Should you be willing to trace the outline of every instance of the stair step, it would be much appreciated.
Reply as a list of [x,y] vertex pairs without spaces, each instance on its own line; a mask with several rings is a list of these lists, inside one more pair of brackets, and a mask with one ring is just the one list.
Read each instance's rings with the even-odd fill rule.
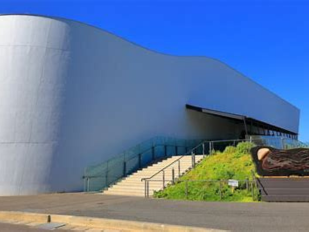
[[[145,186],[145,182],[134,182],[136,183],[130,182],[131,183],[127,182],[122,182],[124,183],[120,183],[116,185],[113,186]],[[162,180],[158,181],[150,181],[149,183],[153,185],[157,185],[156,184],[158,185],[162,183]]]
[[[151,166],[142,169],[128,176],[109,188],[103,192],[103,194],[112,195],[140,196],[144,197],[145,191],[145,182],[140,180],[144,178],[148,178],[156,174],[149,182],[149,194],[152,195],[154,191],[160,191],[163,187],[162,178],[163,180],[163,172],[157,173],[166,167],[165,171],[165,185],[171,184],[172,180],[172,169],[174,169],[175,178],[178,178],[178,168],[179,164],[177,161],[181,156],[175,156],[167,159],[151,165]],[[192,168],[192,158],[190,155],[180,158],[180,175],[182,175]],[[195,157],[196,162],[200,162],[204,155],[200,155]]]
[[[135,194],[139,194],[144,195],[145,193],[145,189],[125,189],[127,190],[119,189],[112,189],[108,191],[103,192],[106,193],[110,193],[110,194],[114,193],[131,194],[131,193]],[[149,193],[153,193],[154,191],[158,191],[162,189],[163,188],[149,188]]]
[[[144,181],[143,183],[139,184],[141,183],[128,183],[118,184],[111,187],[110,186],[110,190],[112,188],[118,187],[116,188],[133,188],[138,187],[136,188],[143,187],[143,189],[145,185]],[[152,181],[148,182],[150,186],[162,186],[163,182],[162,180],[158,181]],[[172,180],[167,180],[164,182],[168,182]]]
[[102,194],[109,195],[114,195],[129,196],[144,197],[145,195],[145,193],[142,194],[140,193],[135,194],[137,193],[115,193],[105,192]]
[[[157,172],[151,172],[145,171],[145,172],[129,176],[132,177],[137,177],[135,178],[139,177],[144,178],[145,176],[149,176],[149,177],[154,175],[154,174],[163,176],[161,175],[163,175],[163,171]],[[172,170],[165,170],[164,173],[167,174],[172,174]],[[188,169],[192,167],[187,167],[189,168],[184,169],[186,168],[180,170],[180,173],[182,173],[186,171]],[[178,174],[178,170],[175,169],[174,171],[175,175]]]
[[126,191],[131,191],[135,189],[143,189],[144,187],[145,186],[140,186],[136,187],[138,186],[133,187],[125,186],[127,187],[115,185],[111,187],[106,190],[107,191],[121,191],[119,190]]
[[[166,170],[170,170],[175,169],[173,170],[178,170],[178,165],[174,166],[171,166],[166,168],[166,166],[155,169],[146,169],[137,171],[137,173],[141,173],[147,171],[157,172],[162,170],[162,169]],[[188,165],[180,165],[180,169],[186,168],[188,167],[192,167],[192,165],[190,164]]]
[[111,190],[106,192],[113,193],[129,193],[140,194],[144,194],[144,190],[124,190],[126,191],[119,189],[121,190],[116,189],[118,190]]
[[[151,176],[145,176],[143,177],[142,177],[126,179],[123,181],[134,182],[139,182],[143,183],[145,181],[142,181],[142,179],[146,179],[150,177]],[[163,178],[162,174],[155,176],[152,178],[150,179],[153,180],[163,180]],[[171,174],[169,175],[165,174],[165,178],[166,180],[168,179],[172,179],[172,175]],[[180,176],[176,175],[175,174],[175,178],[177,178]]]

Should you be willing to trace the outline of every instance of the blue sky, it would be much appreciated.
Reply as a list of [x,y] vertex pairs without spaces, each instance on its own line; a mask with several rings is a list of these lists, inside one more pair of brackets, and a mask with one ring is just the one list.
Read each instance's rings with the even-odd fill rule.
[[141,45],[161,52],[178,55],[201,55],[213,57],[221,60],[290,102],[301,109],[300,140],[309,141],[309,8],[309,1],[305,0],[234,0],[104,0],[98,1],[90,0],[0,0],[0,13],[20,13],[43,14],[68,18],[84,22],[104,29]]

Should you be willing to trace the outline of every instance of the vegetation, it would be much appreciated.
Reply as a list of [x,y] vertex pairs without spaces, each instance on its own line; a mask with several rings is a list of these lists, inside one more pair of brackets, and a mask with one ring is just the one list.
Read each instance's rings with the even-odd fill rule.
[[[174,199],[202,200],[209,201],[252,201],[252,189],[250,189],[251,184],[247,185],[245,179],[252,180],[252,171],[255,170],[250,154],[250,150],[254,145],[248,142],[238,143],[237,147],[228,146],[223,152],[216,151],[211,155],[207,157],[194,169],[190,171],[178,180],[178,181],[175,185],[171,185],[161,191],[155,193],[155,197],[159,198]],[[234,189],[223,180],[228,180],[230,179],[239,180],[239,186]],[[200,180],[216,180],[206,182]],[[195,183],[191,181],[195,179]]]

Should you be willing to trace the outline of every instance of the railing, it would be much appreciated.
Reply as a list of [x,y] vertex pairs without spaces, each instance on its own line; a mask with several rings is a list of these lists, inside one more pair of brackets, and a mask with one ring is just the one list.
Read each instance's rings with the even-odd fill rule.
[[[224,150],[226,146],[236,145],[240,142],[253,142],[257,145],[267,145],[279,148],[290,148],[302,146],[303,147],[308,146],[292,139],[284,138],[263,136],[259,137],[254,136],[244,140],[220,140],[214,141],[192,140],[186,140],[162,137],[156,137],[138,145],[124,152],[116,157],[106,161],[98,165],[87,167],[83,177],[85,181],[85,191],[99,191],[110,186],[112,184],[131,173],[156,161],[175,155],[182,155],[172,164],[178,163],[178,177],[180,177],[180,164],[183,154],[190,155],[192,156],[192,168],[195,164],[195,154],[211,154],[213,150]],[[147,179],[150,179],[164,172],[161,170],[151,177],[144,179],[145,183],[145,196],[150,196],[147,192]],[[174,179],[176,179],[176,174],[174,169]],[[166,186],[164,182],[162,186]],[[169,167],[165,167],[165,170]]]
[[292,139],[283,137],[263,136],[250,136],[250,137],[246,139],[226,140],[221,140],[209,141],[209,154],[210,154],[214,151],[222,151],[228,146],[237,146],[238,143],[243,142],[250,142],[258,146],[270,146],[279,149],[286,149],[304,147],[309,147],[308,144],[303,143],[297,140]]
[[[237,186],[232,186],[229,184],[230,180],[213,180],[209,179],[193,180],[189,179],[183,180],[178,180],[174,183],[182,186],[177,194],[178,194],[177,199],[198,200],[216,200],[220,201],[223,200],[227,200],[237,194],[237,190],[246,190],[247,197],[252,197],[253,202],[260,199],[256,178],[252,179],[247,178],[242,180],[232,180],[237,182]],[[193,192],[192,189],[196,191],[198,192]],[[218,194],[214,194],[215,191]],[[159,192],[155,194],[160,194]],[[200,197],[198,199],[197,195]],[[160,198],[160,195],[157,196]]]
[[129,149],[117,156],[102,163],[98,165],[91,166],[86,168],[83,177],[85,182],[84,187],[85,192],[96,191],[100,191],[108,187],[122,178],[137,170],[161,159],[175,155],[181,155],[185,153],[191,149],[197,144],[203,140],[190,140],[178,139],[163,137],[155,137]]
[[[197,155],[200,151],[200,154],[205,155],[206,149],[206,144],[210,142],[207,141],[204,141],[193,148],[188,152],[177,159],[168,165],[161,169],[157,172],[151,176],[147,178],[142,178],[141,181],[144,181],[144,193],[145,197],[149,197],[149,182],[154,180],[152,180],[152,179],[162,173],[162,178],[163,186],[161,187],[165,188],[165,180],[166,182],[165,175],[165,170],[177,163],[178,163],[178,177],[182,176],[181,175],[180,169],[181,163],[180,163],[182,159],[188,155],[191,155],[192,164],[192,168],[194,168],[196,164],[195,155]],[[175,179],[175,173],[173,168],[172,170],[172,183],[174,183]]]
[[[181,159],[187,155],[191,155],[192,159],[192,167],[193,169],[196,163],[195,160],[195,155],[197,155],[199,150],[205,157],[206,153],[208,147],[208,155],[212,154],[215,151],[222,151],[228,146],[237,146],[238,143],[244,142],[248,142],[252,143],[256,145],[261,145],[274,147],[280,149],[284,149],[300,147],[307,147],[307,144],[302,143],[299,141],[287,138],[282,137],[262,136],[250,136],[249,138],[245,139],[228,140],[224,140],[204,141],[196,146],[191,151],[180,157],[174,161],[151,176],[146,178],[141,179],[141,181],[144,181],[144,193],[145,197],[149,197],[149,183],[154,181],[155,182],[162,181],[162,188],[164,189],[166,186],[166,182],[171,181],[173,185],[176,181],[174,168],[171,170],[172,174],[171,180],[167,180],[165,177],[166,173],[165,172],[168,168],[172,166],[178,162],[178,179],[181,175],[180,170],[180,163]],[[154,180],[153,178],[158,176],[158,175],[162,174],[161,180]]]

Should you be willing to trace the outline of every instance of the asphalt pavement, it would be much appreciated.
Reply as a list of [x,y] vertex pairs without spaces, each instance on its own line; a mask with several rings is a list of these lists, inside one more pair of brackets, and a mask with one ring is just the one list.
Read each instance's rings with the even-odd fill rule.
[[282,232],[287,231],[309,231],[309,203],[245,203],[182,201],[155,199],[148,199],[136,197],[113,196],[98,194],[89,194],[79,193],[77,194],[52,194],[33,196],[22,196],[0,197],[0,211],[17,211],[69,215],[116,219],[129,220],[158,223],[180,225],[236,231],[278,231]]

